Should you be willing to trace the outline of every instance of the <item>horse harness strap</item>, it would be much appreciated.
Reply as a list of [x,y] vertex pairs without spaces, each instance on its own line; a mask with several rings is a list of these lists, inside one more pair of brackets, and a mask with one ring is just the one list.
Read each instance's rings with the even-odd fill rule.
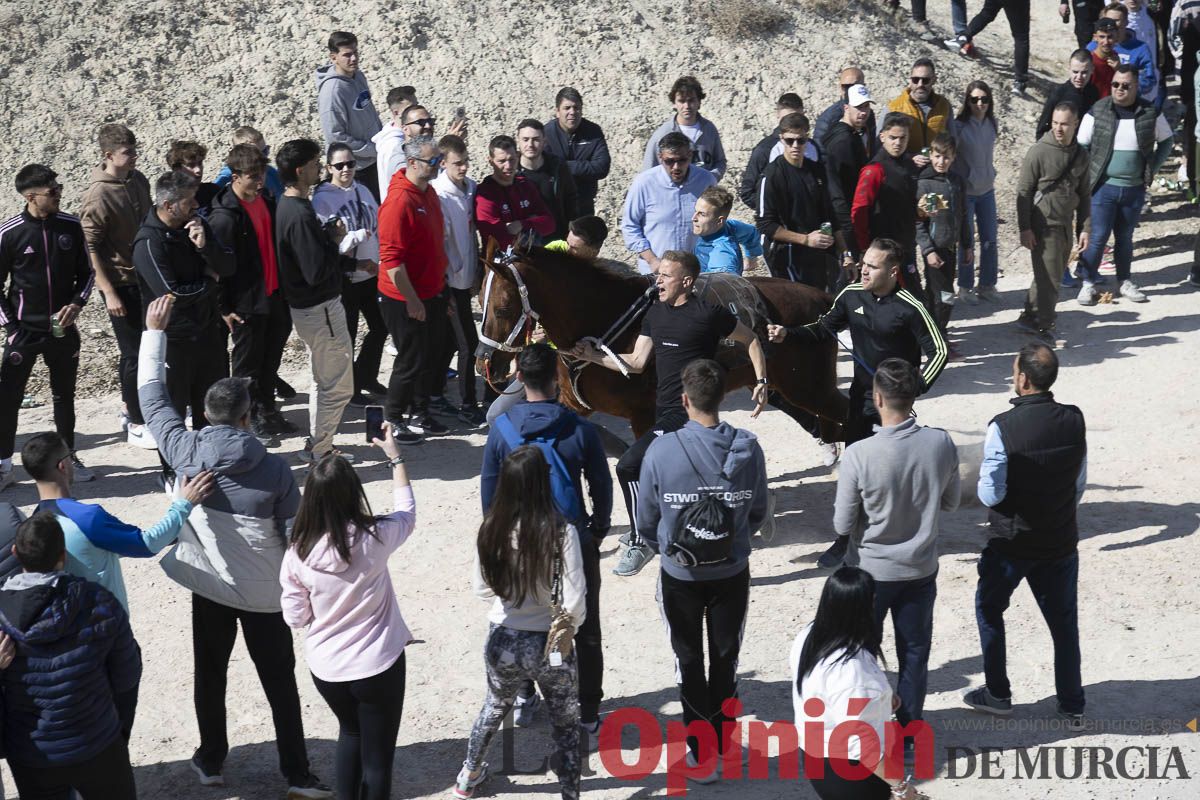
[[[478,335],[479,341],[495,349],[510,353],[518,353],[524,349],[524,343],[519,345],[515,344],[518,337],[540,319],[540,315],[531,306],[528,295],[528,290],[519,271],[515,265],[517,258],[511,246],[497,259],[498,263],[509,270],[517,287],[522,307],[521,315],[504,343],[488,338],[481,330]],[[489,306],[489,300],[495,275],[490,271],[485,282],[482,306],[485,312]]]
[[645,312],[653,302],[653,297],[657,290],[655,285],[651,284],[609,328],[601,337],[584,337],[581,341],[588,342],[612,358],[623,375],[628,378],[630,373],[628,367],[620,357],[612,348],[615,343]]

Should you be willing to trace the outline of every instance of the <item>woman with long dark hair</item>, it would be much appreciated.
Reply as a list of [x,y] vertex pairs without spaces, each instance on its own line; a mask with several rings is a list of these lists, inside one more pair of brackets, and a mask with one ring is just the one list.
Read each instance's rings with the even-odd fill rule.
[[[968,84],[959,111],[949,127],[956,139],[957,155],[952,170],[962,176],[966,185],[967,213],[965,237],[968,243],[966,250],[958,260],[958,299],[976,305],[980,299],[998,303],[1000,298],[996,288],[998,277],[998,217],[995,194],[994,152],[998,131],[994,110],[994,96],[987,83],[977,80]],[[975,279],[974,243],[976,230],[979,238],[978,289]]]
[[395,512],[385,517],[374,517],[360,481],[350,463],[336,454],[324,457],[311,468],[293,526],[291,542],[281,568],[283,615],[289,626],[306,629],[305,657],[315,685],[340,722],[335,764],[337,797],[361,800],[386,800],[390,798],[393,757],[403,706],[406,664],[404,649],[413,638],[402,617],[388,569],[388,558],[412,533],[415,522],[415,502],[406,469],[390,427],[385,425],[385,439],[373,441],[388,458],[392,469]]
[[[874,579],[858,567],[843,566],[828,579],[822,591],[814,621],[804,628],[795,640],[791,652],[794,716],[804,752],[823,756],[823,768],[819,777],[808,771],[809,782],[822,800],[913,800],[917,795],[912,785],[885,776],[885,726],[898,703],[880,664],[883,658],[874,620]],[[845,740],[844,752],[839,752],[841,737],[832,737],[835,728],[848,720],[866,723],[874,730],[878,744],[866,743],[856,736]],[[819,720],[823,726],[823,742],[808,741],[806,725]],[[865,767],[870,774],[858,781],[842,776]],[[859,713],[851,713],[850,700],[868,700]],[[830,753],[831,740],[835,751]]]
[[525,445],[512,451],[502,465],[494,498],[478,532],[474,585],[478,597],[495,600],[489,616],[490,625],[484,651],[488,690],[483,706],[469,736],[467,755],[455,784],[455,796],[468,799],[490,773],[484,758],[494,734],[512,707],[521,683],[535,679],[550,710],[562,798],[572,800],[578,798],[580,781],[578,687],[575,653],[546,652],[550,630],[562,633],[555,611],[560,608],[570,619],[571,629],[564,634],[568,642],[585,618],[585,581],[577,531],[562,519],[553,501],[548,462],[537,445]]

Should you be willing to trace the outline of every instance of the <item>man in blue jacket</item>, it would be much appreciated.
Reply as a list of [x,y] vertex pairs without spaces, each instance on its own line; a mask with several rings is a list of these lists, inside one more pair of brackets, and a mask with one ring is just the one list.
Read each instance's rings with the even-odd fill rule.
[[[682,370],[682,403],[689,420],[680,430],[662,435],[647,449],[642,465],[639,484],[641,499],[637,506],[637,526],[654,552],[662,554],[659,599],[675,656],[684,725],[706,720],[714,727],[717,753],[723,753],[728,746],[723,723],[730,719],[721,707],[726,699],[737,697],[737,665],[749,599],[751,537],[768,516],[768,493],[764,454],[754,434],[720,421],[718,411],[725,387],[724,370],[712,359],[696,359]],[[693,526],[680,525],[680,517],[706,494],[715,494],[728,511],[729,525],[726,553],[720,560],[692,565],[679,551],[684,532]],[[689,735],[686,759],[689,778],[703,784],[716,780],[716,754]]]
[[71,498],[74,468],[66,442],[57,433],[45,432],[33,436],[23,447],[21,453],[22,465],[36,484],[39,497],[38,512],[49,512],[57,518],[64,532],[67,551],[66,572],[98,583],[114,595],[127,612],[129,605],[119,557],[150,558],[175,541],[192,508],[211,493],[214,474],[205,470],[191,480],[181,477],[180,496],[173,498],[164,519],[145,531],[118,519],[97,504],[83,503]]
[[[591,516],[580,520],[571,520],[579,531],[586,583],[586,619],[575,638],[578,660],[581,725],[594,746],[599,728],[599,707],[602,696],[603,660],[599,602],[601,580],[599,547],[609,528],[612,503],[612,482],[600,437],[595,427],[558,403],[557,353],[545,343],[535,343],[526,347],[517,358],[517,379],[524,384],[527,401],[514,406],[504,415],[526,443],[538,437],[549,438],[571,477],[577,498],[583,500],[582,481],[586,479],[592,510]],[[481,499],[485,514],[493,501],[501,465],[511,449],[500,429],[502,419],[491,427],[485,449],[481,474]],[[514,721],[520,728],[531,724],[539,701],[531,680],[518,691]]]
[[136,792],[126,739],[133,723],[142,668],[141,659],[124,607],[113,595],[98,584],[64,572],[67,556],[62,529],[53,514],[39,513],[19,525],[12,549],[24,570],[8,580],[0,591],[0,631],[15,642],[18,656],[3,672],[3,745],[20,797],[67,798],[73,788],[83,800],[135,800]]
[[693,231],[697,238],[693,251],[700,263],[702,272],[721,272],[740,275],[755,268],[764,252],[757,227],[729,218],[733,203],[733,194],[719,186],[709,186],[697,199],[692,221]]

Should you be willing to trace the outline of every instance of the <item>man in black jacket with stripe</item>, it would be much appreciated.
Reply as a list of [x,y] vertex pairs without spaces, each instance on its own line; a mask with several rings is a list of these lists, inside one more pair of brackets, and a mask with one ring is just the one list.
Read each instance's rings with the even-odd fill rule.
[[203,412],[205,394],[212,384],[228,375],[228,361],[217,302],[217,283],[220,277],[231,275],[234,267],[231,251],[222,245],[206,223],[196,214],[199,204],[196,198],[199,181],[187,171],[175,170],[163,174],[155,183],[155,206],[143,222],[134,239],[133,259],[141,290],[144,308],[159,297],[170,294],[175,297],[174,313],[167,331],[167,382],[173,408],[182,417],[189,405],[192,410],[193,429],[200,430],[208,424]]
[[59,212],[61,189],[54,171],[40,164],[28,164],[15,175],[16,191],[27,201],[24,211],[0,224],[0,323],[4,330],[3,360],[0,364],[0,491],[13,482],[12,460],[18,417],[28,379],[39,354],[48,367],[56,431],[71,448],[77,480],[86,481],[93,477],[74,454],[75,422],[74,398],[81,342],[75,322],[94,285],[94,274],[89,261],[83,229],[77,217]]
[[1003,614],[1021,580],[1027,581],[1049,628],[1054,648],[1054,669],[1058,712],[1073,730],[1082,730],[1085,696],[1082,684],[1077,605],[1079,557],[1076,510],[1087,481],[1086,423],[1079,408],[1058,403],[1050,390],[1057,376],[1058,360],[1053,350],[1045,344],[1032,343],[1023,347],[1014,360],[1012,378],[1017,397],[1010,401],[1013,407],[993,419],[988,427],[978,484],[978,497],[988,509],[992,535],[979,560],[976,611],[983,656],[985,685],[965,693],[964,702],[978,711],[1005,716],[1011,714],[1012,695],[1005,662],[1006,645]]

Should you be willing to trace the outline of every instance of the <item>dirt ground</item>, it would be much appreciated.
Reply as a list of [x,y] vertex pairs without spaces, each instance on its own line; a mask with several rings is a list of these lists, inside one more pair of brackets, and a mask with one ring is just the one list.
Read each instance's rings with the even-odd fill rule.
[[[1135,271],[1151,299],[1145,306],[1122,302],[1085,309],[1065,299],[1058,327],[1066,339],[1056,396],[1083,409],[1089,424],[1089,483],[1080,510],[1080,624],[1089,729],[1075,735],[1055,723],[1050,637],[1028,592],[1018,591],[1007,616],[1015,711],[1002,725],[963,709],[959,695],[980,680],[982,666],[973,608],[976,558],[983,544],[983,511],[972,503],[945,517],[926,718],[936,733],[936,778],[922,787],[932,798],[1195,798],[1200,738],[1185,726],[1200,713],[1197,619],[1200,424],[1197,293],[1182,283],[1191,255],[1195,208],[1158,193],[1139,233]],[[732,172],[739,170],[765,122],[761,113],[783,88],[801,83],[806,98],[829,95],[827,74],[851,52],[861,57],[878,97],[890,97],[918,48],[904,19],[812,17],[788,6],[820,78],[798,59],[768,59],[754,48],[705,38],[696,63],[667,53],[660,40],[694,35],[694,21],[660,0],[637,0],[638,14],[586,8],[574,34],[557,22],[531,33],[527,19],[506,24],[544,38],[533,59],[548,85],[607,75],[586,86],[590,113],[604,114],[616,158],[599,206],[611,219],[664,102],[648,114],[628,102],[663,92],[672,77],[693,69],[717,87],[711,112],[728,139]],[[469,568],[478,520],[478,473],[485,433],[457,431],[408,452],[418,505],[418,531],[390,562],[401,606],[419,644],[409,647],[406,711],[396,750],[394,798],[445,796],[465,754],[466,736],[484,696],[482,647],[487,607],[470,593]],[[192,700],[189,597],[152,560],[125,562],[133,624],[146,662],[131,752],[141,797],[185,800],[281,797],[269,710],[241,642],[230,666],[228,712],[230,745],[225,788],[201,788],[186,765],[197,742]],[[747,715],[762,720],[790,719],[788,654],[793,636],[811,618],[825,574],[814,561],[830,540],[835,477],[821,466],[812,440],[777,410],[751,422],[745,392],[728,399],[725,417],[761,437],[778,503],[776,537],[756,544],[749,618],[739,672]],[[16,165],[21,142],[42,141],[46,130],[64,130],[77,197],[89,156],[75,100],[113,69],[121,78],[101,87],[105,104],[157,146],[171,135],[144,66],[120,73],[125,56],[81,50],[112,35],[88,28],[64,55],[61,38],[0,73],[13,81],[67,64],[68,80],[48,83],[35,98],[0,100],[21,126],[0,150],[0,164]],[[1001,225],[1002,306],[957,307],[954,328],[966,360],[949,366],[932,393],[917,404],[921,422],[951,431],[970,473],[988,419],[1007,408],[1012,355],[1023,341],[1012,324],[1030,278],[1010,221]],[[618,501],[605,554],[602,600],[607,664],[603,713],[638,706],[665,721],[680,719],[670,648],[654,607],[654,567],[631,579],[610,575],[626,514]],[[98,303],[92,302],[80,323],[87,337],[78,411],[80,452],[101,477],[77,492],[132,523],[152,525],[165,509],[154,454],[128,447],[117,434],[113,347]],[[280,35],[310,37],[342,23],[305,4],[284,34],[262,23],[241,60],[270,62],[257,83],[230,84],[228,97],[195,87],[197,136],[214,144],[267,98],[273,111],[258,123],[276,144],[294,133],[294,120],[315,120],[309,98],[312,52],[273,58]],[[469,92],[454,60],[463,50],[482,55],[470,69],[491,77],[509,53],[466,37],[507,37],[504,25],[475,25],[473,10],[453,36],[376,54],[397,74],[427,46],[429,93],[440,109]],[[498,738],[489,759],[504,770],[478,793],[536,798],[557,797],[554,776],[536,770],[551,746],[544,715],[533,728]],[[195,31],[173,49],[163,45],[175,11],[155,4],[128,24],[158,47],[163,86],[215,44],[225,53],[239,43],[200,10],[179,10]],[[1004,126],[998,162],[1001,217],[1011,217],[1015,167],[1030,142],[1037,102],[1000,97]],[[331,783],[336,723],[307,675],[297,634],[297,672],[313,769]],[[1034,89],[1040,95],[1058,76],[1074,40],[1046,3],[1034,9]],[[1000,96],[1011,42],[1002,16],[976,41],[996,62],[975,67],[941,50],[934,53],[956,100],[967,75],[985,74]],[[338,444],[360,456],[360,473],[376,511],[391,510],[387,471],[361,440],[361,415],[350,408]],[[664,763],[644,781],[616,780],[593,755],[582,786],[588,797],[661,797],[667,785]],[[696,797],[815,797],[806,782],[775,778],[695,787]],[[545,105],[521,80],[510,87],[522,99],[481,113],[477,129],[483,140],[519,107]],[[74,4],[51,4],[25,21],[75,36]],[[18,441],[52,426],[46,405],[22,413]],[[444,12],[422,0],[423,17],[395,36],[406,41]],[[285,375],[303,392],[302,350],[295,344]],[[2,496],[27,508],[37,500],[27,481]],[[1050,778],[1030,779],[1021,759],[1048,762]],[[943,32],[950,28],[946,4],[932,3],[930,16]],[[293,422],[306,422],[304,394],[285,409]],[[359,22],[375,5],[354,2],[345,17]],[[563,38],[590,36],[563,61]],[[277,451],[293,461],[301,439],[291,438]],[[1123,753],[1126,778],[1104,776]],[[478,13],[500,20],[500,5],[488,0]],[[627,731],[623,741],[630,763],[637,740]],[[496,98],[480,96],[474,102],[490,109]],[[1069,779],[1082,756],[1082,777]]]

